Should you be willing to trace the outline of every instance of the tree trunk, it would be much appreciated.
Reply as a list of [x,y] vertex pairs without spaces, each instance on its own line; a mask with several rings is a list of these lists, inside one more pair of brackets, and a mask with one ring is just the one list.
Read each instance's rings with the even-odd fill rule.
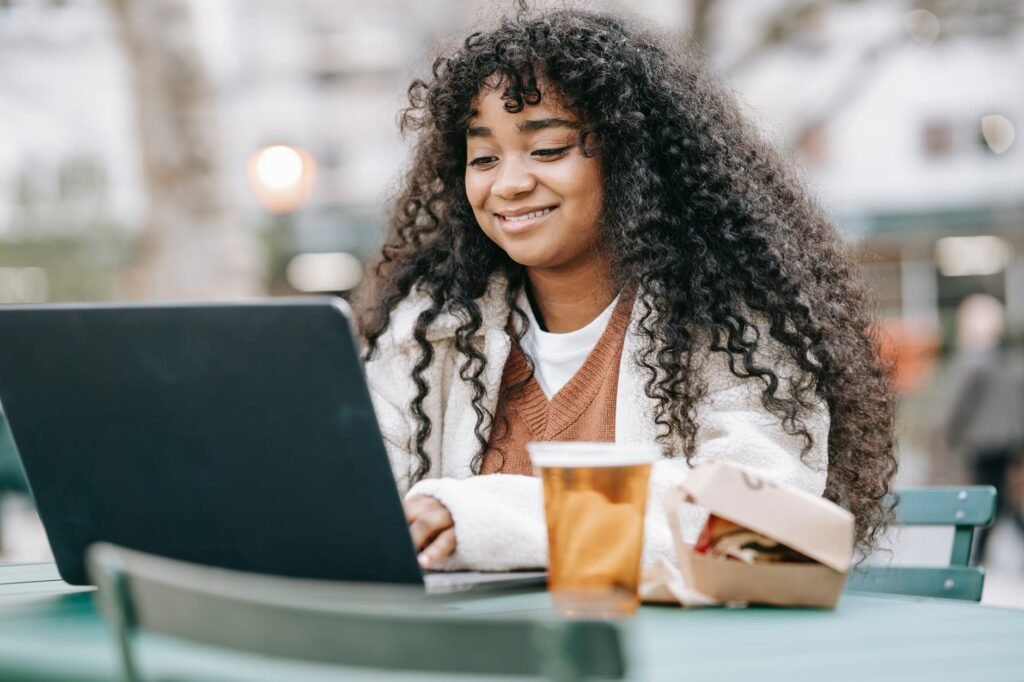
[[712,44],[714,38],[711,21],[711,16],[716,0],[692,0],[691,10],[690,31],[692,40],[698,44],[709,56],[716,46]]
[[111,0],[128,60],[148,205],[144,230],[138,245],[136,268],[127,285],[132,298],[177,299],[243,298],[260,295],[264,289],[264,260],[257,237],[240,222],[230,199],[220,155],[217,103],[197,48],[189,0]]

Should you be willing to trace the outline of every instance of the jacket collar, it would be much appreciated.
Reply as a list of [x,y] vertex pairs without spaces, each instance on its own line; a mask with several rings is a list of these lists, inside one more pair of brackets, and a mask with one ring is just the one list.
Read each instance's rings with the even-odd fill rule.
[[[415,344],[413,335],[418,317],[424,311],[429,309],[432,303],[429,293],[417,288],[394,308],[386,335],[399,344],[407,343]],[[485,293],[478,301],[482,318],[481,330],[504,329],[508,319],[509,309],[505,299],[507,280],[504,275],[494,275]],[[429,342],[436,342],[454,337],[459,327],[469,322],[465,312],[460,310],[454,311],[447,304],[427,330],[426,337]]]
[[[394,308],[385,338],[398,345],[416,345],[413,335],[417,319],[422,312],[429,309],[432,303],[430,294],[417,287]],[[509,316],[510,309],[505,298],[507,279],[503,274],[494,274],[485,293],[478,301],[482,318],[481,331],[504,332]],[[459,328],[469,320],[463,311],[453,311],[447,304],[427,330],[426,338],[430,343],[453,338]],[[635,334],[637,323],[647,315],[646,303],[638,292],[635,300],[630,323],[630,335]],[[636,349],[626,348],[631,353]]]

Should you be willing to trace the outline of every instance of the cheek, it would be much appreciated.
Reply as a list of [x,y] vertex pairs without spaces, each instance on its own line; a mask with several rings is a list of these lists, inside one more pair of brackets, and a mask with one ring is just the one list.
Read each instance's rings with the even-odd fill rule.
[[582,164],[574,178],[571,191],[578,197],[581,212],[594,221],[599,221],[603,208],[603,186],[600,168],[596,160],[589,160],[584,164]]
[[567,197],[572,197],[582,204],[589,203],[593,196],[600,197],[602,191],[601,170],[599,163],[596,159],[588,159],[576,157],[573,161],[552,170],[550,177],[552,184],[557,186],[560,194]]
[[477,226],[482,229],[484,233],[493,238],[491,234],[491,225],[484,207],[490,192],[490,184],[478,178],[475,179],[467,175],[465,179],[465,186],[466,196],[477,222]]
[[489,193],[489,184],[481,178],[468,173],[465,177],[465,186],[467,198],[474,212],[482,210],[484,204]]

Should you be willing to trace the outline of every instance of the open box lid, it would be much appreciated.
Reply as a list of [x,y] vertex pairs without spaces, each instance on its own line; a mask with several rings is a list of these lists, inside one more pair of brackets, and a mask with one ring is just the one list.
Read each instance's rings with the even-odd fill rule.
[[705,507],[713,514],[775,540],[835,570],[846,573],[851,565],[854,534],[854,518],[852,514],[829,501],[788,485],[762,478],[758,473],[728,461],[712,460],[700,464],[691,471],[681,486],[690,501]]

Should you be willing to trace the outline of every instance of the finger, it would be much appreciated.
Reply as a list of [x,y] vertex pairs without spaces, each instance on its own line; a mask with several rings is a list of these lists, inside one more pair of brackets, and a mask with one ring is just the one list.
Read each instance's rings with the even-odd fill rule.
[[430,568],[453,553],[456,546],[456,538],[454,526],[452,526],[439,533],[430,545],[418,555],[418,561],[422,569],[426,569]]
[[421,495],[416,495],[403,500],[403,508],[407,523],[411,523],[429,507],[432,501],[429,497]]
[[430,523],[427,517],[422,516],[417,518],[409,525],[409,529],[413,544],[417,551],[424,549],[443,529],[435,526]]
[[453,526],[453,520],[445,507],[436,503],[431,505],[410,524],[410,533],[413,539],[414,545],[418,550],[422,549],[435,539],[441,532]]

